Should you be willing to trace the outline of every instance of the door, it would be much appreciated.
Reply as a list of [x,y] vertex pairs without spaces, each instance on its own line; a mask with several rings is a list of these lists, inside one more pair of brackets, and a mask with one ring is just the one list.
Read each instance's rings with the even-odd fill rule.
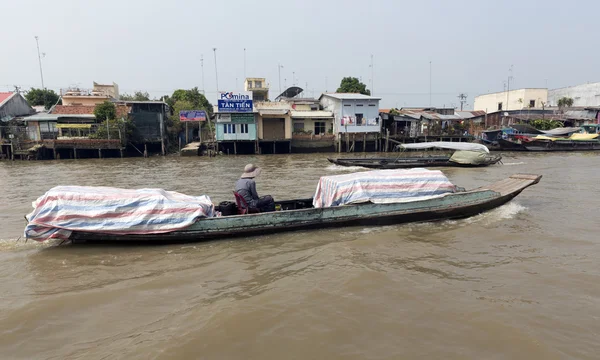
[[263,118],[263,140],[278,140],[285,139],[285,119],[281,118]]

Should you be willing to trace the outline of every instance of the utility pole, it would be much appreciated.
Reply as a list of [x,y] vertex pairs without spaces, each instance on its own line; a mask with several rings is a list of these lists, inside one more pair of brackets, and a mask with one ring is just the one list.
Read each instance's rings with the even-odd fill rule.
[[281,85],[281,70],[283,67],[284,66],[278,63],[278,74],[279,90],[279,94],[283,93],[282,92]]
[[292,86],[296,85],[295,84],[295,73],[293,70],[292,75],[293,73],[292,82]]
[[205,87],[204,78],[203,61],[203,53],[201,56],[200,63],[201,61],[201,66],[202,84],[202,92],[205,96]]
[[510,85],[510,81],[513,79],[512,75],[513,65],[510,65],[509,72],[509,74],[507,82],[507,100],[506,109],[508,112],[509,108],[509,101]]
[[217,59],[216,52],[217,48],[213,48],[214,57],[215,67],[216,85],[217,94],[219,92],[218,77],[217,63]]
[[244,64],[244,82],[246,78],[246,48],[242,49],[244,50],[244,58],[243,56]]
[[[35,36],[36,43],[38,55],[39,66],[41,79],[42,89],[45,89],[44,84],[43,75],[41,59],[43,57],[40,55],[39,42],[38,36]],[[44,54],[43,54],[44,56],[46,55]]]
[[466,102],[468,94],[462,93],[458,95],[458,96],[460,103],[460,110],[463,111],[463,106]]
[[373,86],[374,80],[374,69],[373,56],[371,53],[371,63],[369,67],[371,68],[371,95],[374,95],[374,89],[373,91],[374,84]]
[[429,65],[429,105],[431,108],[432,104],[432,63],[430,60]]

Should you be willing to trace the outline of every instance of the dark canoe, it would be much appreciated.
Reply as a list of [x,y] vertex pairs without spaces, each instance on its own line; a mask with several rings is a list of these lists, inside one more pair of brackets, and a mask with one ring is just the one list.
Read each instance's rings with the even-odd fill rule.
[[596,140],[538,140],[528,141],[530,142],[523,141],[519,143],[510,140],[498,139],[498,145],[500,146],[500,150],[507,151],[529,151],[540,152],[563,151],[589,151],[600,150],[600,141]]
[[118,235],[83,232],[73,232],[70,239],[74,242],[133,242],[137,243],[158,242],[189,242],[236,236],[261,234],[303,229],[317,229],[329,227],[396,224],[410,222],[418,222],[469,217],[505,204],[528,187],[538,183],[542,176],[534,175],[518,174],[492,184],[469,191],[464,191],[433,199],[404,203],[382,204],[367,203],[324,208],[312,208],[312,199],[284,201],[278,203],[283,206],[281,211],[264,213],[218,217],[201,219],[184,230],[162,234],[142,235]]
[[328,161],[339,166],[356,166],[375,169],[399,169],[404,168],[429,167],[482,167],[498,163],[502,159],[501,155],[494,154],[486,156],[486,161],[478,164],[463,164],[451,161],[449,156],[425,157],[388,158],[340,158],[334,159],[328,158]]

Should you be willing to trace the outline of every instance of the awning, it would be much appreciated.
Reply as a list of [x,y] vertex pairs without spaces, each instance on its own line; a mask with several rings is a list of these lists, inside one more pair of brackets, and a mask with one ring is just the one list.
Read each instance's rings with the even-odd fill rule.
[[262,109],[258,111],[261,116],[270,115],[287,115],[289,111],[290,110],[284,109]]
[[87,128],[91,128],[92,124],[82,124],[66,123],[62,123],[60,124],[56,124],[56,127],[59,128],[73,128],[78,129]]
[[300,118],[304,119],[309,118],[315,118],[322,119],[333,118],[333,113],[330,111],[291,111],[291,117],[294,118]]

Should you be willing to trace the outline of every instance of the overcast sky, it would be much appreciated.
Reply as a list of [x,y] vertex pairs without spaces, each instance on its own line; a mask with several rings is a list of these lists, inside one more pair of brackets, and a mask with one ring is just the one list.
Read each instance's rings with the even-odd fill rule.
[[5,0],[0,7],[3,32],[0,43],[0,91],[12,90],[12,86],[41,87],[35,37],[39,36],[40,48],[46,55],[42,61],[45,86],[56,90],[71,86],[91,89],[93,81],[119,84],[121,93],[143,90],[158,98],[179,88],[203,87],[200,58],[204,57],[204,86],[208,100],[214,103],[216,96],[215,64],[213,50],[216,46],[219,90],[243,89],[245,47],[246,51],[246,77],[267,77],[273,99],[279,92],[278,63],[282,65],[281,86],[296,84],[306,90],[309,96],[335,90],[343,76],[358,76],[371,89],[371,54],[374,62],[374,95],[382,97],[382,107],[427,106],[430,101],[430,60],[432,72],[432,106],[459,106],[458,93],[468,93],[467,108],[471,108],[474,95],[502,90],[513,64],[513,79],[510,87],[562,87],[600,80],[598,25],[599,1],[463,0],[446,1],[410,0],[331,1],[247,0],[196,1],[186,0],[123,0],[79,1]]

